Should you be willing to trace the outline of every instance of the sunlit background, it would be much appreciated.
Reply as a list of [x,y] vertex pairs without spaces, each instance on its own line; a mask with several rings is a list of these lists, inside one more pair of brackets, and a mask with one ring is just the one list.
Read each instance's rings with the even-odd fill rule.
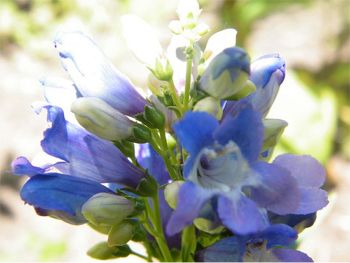
[[[344,0],[219,0],[211,1],[200,1],[203,11],[202,19],[211,27],[211,34],[221,29],[233,27],[238,31],[237,44],[247,49],[253,59],[265,53],[280,53],[287,61],[287,76],[269,116],[287,120],[289,124],[275,153],[288,152],[312,155],[326,166],[328,177],[326,187],[330,194],[330,204],[320,212],[314,227],[305,231],[300,238],[300,250],[306,252],[316,261],[350,261],[350,65],[350,0]],[[57,30],[82,30],[89,33],[118,68],[125,73],[140,87],[146,88],[147,69],[139,63],[127,49],[125,41],[121,36],[120,15],[134,13],[147,21],[155,28],[164,47],[169,43],[171,35],[167,27],[169,21],[175,18],[177,0],[0,0],[0,218],[0,261],[91,261],[85,253],[88,248],[104,238],[84,226],[74,227],[53,219],[37,216],[32,208],[21,201],[18,192],[25,179],[11,175],[10,162],[20,154],[32,159],[39,150],[42,132],[46,126],[45,116],[38,116],[33,113],[30,106],[32,102],[43,99],[38,79],[44,76],[65,76],[52,42]]]

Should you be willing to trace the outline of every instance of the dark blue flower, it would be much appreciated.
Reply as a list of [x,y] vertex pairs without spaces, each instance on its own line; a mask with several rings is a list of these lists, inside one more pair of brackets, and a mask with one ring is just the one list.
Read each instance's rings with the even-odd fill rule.
[[136,187],[139,182],[143,177],[144,173],[136,167],[110,142],[99,138],[95,136],[78,126],[65,120],[64,114],[61,108],[48,105],[43,107],[47,110],[47,117],[52,126],[44,132],[44,138],[41,142],[42,149],[48,154],[59,159],[58,163],[53,163],[49,164],[44,167],[36,167],[30,164],[30,162],[23,157],[16,159],[12,165],[14,173],[19,175],[24,174],[31,176],[40,173],[49,172],[55,169],[73,176],[87,179],[101,183],[116,183],[132,187]]
[[110,63],[102,52],[90,38],[80,32],[70,32],[68,33],[59,33],[55,39],[54,42],[64,67],[72,79],[76,87],[83,96],[90,97],[96,97],[103,100],[120,112],[127,115],[133,116],[143,111],[147,101],[138,93],[129,79],[120,72]]
[[81,209],[83,205],[89,198],[98,193],[114,193],[106,187],[96,182],[89,180],[68,175],[55,173],[49,173],[47,174],[36,174],[29,179],[22,188],[20,194],[22,199],[27,203],[33,206],[39,215],[57,218],[72,224],[82,224],[86,222],[86,220],[81,213]]
[[244,261],[263,262],[273,262],[277,261],[282,262],[312,262],[312,259],[304,253],[299,251],[287,248],[280,248],[282,247],[289,246],[293,244],[297,238],[297,232],[293,229],[286,225],[281,224],[277,225],[273,225],[261,232],[249,235],[228,237],[221,240],[209,247],[196,253],[196,260],[206,262],[240,262]]

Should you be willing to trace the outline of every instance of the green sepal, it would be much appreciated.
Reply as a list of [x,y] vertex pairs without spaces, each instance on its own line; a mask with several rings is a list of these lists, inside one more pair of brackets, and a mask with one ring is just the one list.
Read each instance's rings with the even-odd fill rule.
[[157,97],[164,105],[168,107],[171,106],[175,106],[175,104],[172,98],[170,93],[168,92],[170,91],[164,90],[163,95],[164,96],[157,96]]
[[132,142],[124,140],[119,140],[121,141],[113,141],[113,143],[125,156],[130,157],[134,157],[135,155],[134,144]]
[[100,242],[89,249],[87,252],[88,255],[93,258],[102,260],[118,258],[125,257],[129,256],[131,254],[131,250],[128,245],[117,246],[113,247],[109,247],[107,242]]
[[196,218],[193,222],[197,229],[210,234],[218,234],[224,230],[224,226],[220,225],[209,220],[205,218],[203,218],[199,217],[201,218]]
[[247,81],[244,87],[238,91],[238,92],[231,96],[227,98],[224,99],[226,100],[238,100],[248,96],[249,95],[256,91],[256,87],[254,83],[252,81],[248,80]]
[[127,140],[132,142],[139,143],[145,143],[150,141],[152,136],[151,133],[150,129],[145,126],[141,124],[136,124],[132,129],[132,134],[134,134],[127,139]]
[[145,106],[144,113],[144,117],[147,122],[151,124],[150,128],[155,128],[160,129],[164,127],[165,123],[165,117],[163,113],[157,109],[153,107],[147,106]]
[[197,233],[197,239],[198,245],[204,248],[208,247],[212,245],[218,241],[222,238],[222,236],[218,234],[211,234],[204,232],[200,231],[198,235]]
[[143,241],[147,239],[147,235],[145,230],[141,224],[137,223],[134,225],[132,241],[139,242]]
[[136,191],[140,196],[149,197],[153,197],[158,194],[158,184],[156,180],[151,176],[147,174],[143,179],[142,178],[136,189]]

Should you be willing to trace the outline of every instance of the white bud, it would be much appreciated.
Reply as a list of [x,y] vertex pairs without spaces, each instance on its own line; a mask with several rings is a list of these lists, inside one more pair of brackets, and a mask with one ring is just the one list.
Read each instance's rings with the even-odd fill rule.
[[118,140],[126,138],[130,136],[132,132],[132,128],[134,123],[121,113],[113,108],[108,104],[102,100],[97,98],[90,97],[86,97],[77,99],[72,105],[71,110],[74,114],[79,124],[89,131],[104,139],[111,140]]

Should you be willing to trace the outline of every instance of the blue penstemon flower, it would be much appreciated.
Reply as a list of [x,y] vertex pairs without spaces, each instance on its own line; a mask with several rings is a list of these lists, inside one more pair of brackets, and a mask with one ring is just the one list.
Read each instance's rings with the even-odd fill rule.
[[[169,48],[164,53],[154,33],[147,34],[147,41],[142,41],[145,32],[151,32],[150,27],[142,20],[133,16],[124,16],[124,36],[131,38],[126,41],[136,56],[150,70],[148,98],[141,96],[132,82],[111,64],[89,36],[79,32],[58,33],[54,41],[59,57],[70,79],[45,78],[41,80],[46,100],[34,105],[35,112],[46,111],[49,125],[41,142],[43,158],[40,163],[20,156],[12,164],[14,174],[30,176],[21,190],[21,198],[33,207],[39,215],[52,217],[73,224],[87,224],[95,230],[108,236],[106,241],[93,246],[88,252],[90,256],[101,259],[117,258],[133,254],[143,259],[165,261],[311,261],[305,253],[293,249],[298,233],[314,223],[317,211],[327,204],[327,194],[321,188],[325,180],[325,170],[315,159],[307,155],[282,154],[270,161],[274,149],[287,124],[285,120],[265,119],[285,76],[285,63],[281,56],[273,54],[263,56],[252,62],[244,49],[235,46],[236,29],[226,29],[210,37],[203,52],[198,42],[208,31],[208,26],[199,21],[200,8],[196,0],[182,0],[178,9],[179,20],[172,21],[169,26],[174,34]],[[131,240],[143,243],[147,255],[134,251],[126,244]],[[144,42],[149,49],[145,50]]]
[[[235,233],[240,234],[247,234],[263,230],[269,226],[267,211],[282,215],[287,214],[305,214],[315,212],[327,204],[326,193],[318,188],[324,183],[324,171],[318,162],[309,156],[298,157],[291,155],[283,155],[279,157],[271,164],[258,160],[263,141],[263,127],[260,114],[248,107],[241,110],[236,117],[227,116],[220,124],[214,117],[206,113],[190,112],[174,126],[175,133],[183,146],[188,151],[189,156],[184,166],[184,175],[187,180],[179,189],[178,206],[171,219],[167,228],[168,233],[176,233],[201,215],[201,209],[210,201],[215,203],[213,210],[217,213],[221,223]],[[317,194],[316,203],[311,199]],[[299,170],[291,169],[298,164]]]

